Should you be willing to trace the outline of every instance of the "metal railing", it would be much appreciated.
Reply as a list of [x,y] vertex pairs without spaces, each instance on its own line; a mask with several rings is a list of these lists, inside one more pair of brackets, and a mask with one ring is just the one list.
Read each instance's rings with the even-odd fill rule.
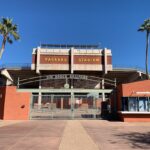
[[43,81],[55,80],[59,81],[61,79],[66,80],[66,85],[67,83],[67,81],[70,80],[80,80],[80,81],[82,80],[94,82],[103,84],[103,85],[105,84],[110,85],[115,87],[116,85],[116,78],[115,80],[111,80],[106,78],[102,78],[93,76],[82,75],[78,74],[72,75],[74,74],[55,74],[51,75],[46,75],[31,77],[32,78],[21,79],[21,81],[18,77],[18,81],[17,85],[19,89],[20,85],[24,85],[32,83],[39,82],[39,83]]
[[[118,70],[126,70],[124,69],[131,70],[135,70],[140,71],[144,73],[145,73],[145,68],[139,66],[125,65],[115,65],[117,64],[113,65],[113,69]],[[149,69],[149,71],[150,71],[150,70]]]
[[0,65],[0,69],[6,69],[4,68],[9,69],[30,69],[31,68],[31,64],[29,63],[9,63],[7,64],[2,64]]
[[[9,63],[5,64],[1,64],[0,66],[0,69],[6,69],[4,68],[9,69],[30,69],[31,67],[31,63]],[[126,70],[124,69],[131,70],[135,70],[140,71],[144,73],[145,73],[145,68],[139,67],[140,66],[125,65],[115,65],[117,64],[113,65],[113,69],[118,70]],[[150,73],[150,70],[149,71]]]
[[99,48],[99,45],[97,44],[90,44],[92,45],[86,44],[78,44],[80,45],[76,44],[41,44],[40,47],[43,48],[62,48],[60,49],[65,48],[73,48],[86,49],[90,49],[94,48],[95,49]]

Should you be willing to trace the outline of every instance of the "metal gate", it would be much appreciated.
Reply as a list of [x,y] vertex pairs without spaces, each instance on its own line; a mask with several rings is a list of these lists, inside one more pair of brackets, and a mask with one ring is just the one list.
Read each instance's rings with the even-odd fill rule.
[[89,119],[93,119],[100,118],[101,110],[101,98],[97,97],[87,94],[77,95],[79,94],[67,94],[63,95],[51,94],[45,94],[40,95],[36,94],[33,94],[32,97],[30,111],[30,119],[85,119],[83,118]]
[[82,118],[93,119],[100,118],[101,112],[101,105],[102,99],[98,98],[93,97],[95,96],[81,95],[75,95],[74,100],[74,118]]

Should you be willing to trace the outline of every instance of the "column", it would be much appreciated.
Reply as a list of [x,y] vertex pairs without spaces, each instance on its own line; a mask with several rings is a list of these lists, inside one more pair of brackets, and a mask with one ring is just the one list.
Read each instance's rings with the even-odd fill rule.
[[[74,48],[71,48],[71,74],[73,74],[74,70]],[[71,79],[71,87],[73,90],[73,79]]]
[[[105,80],[103,78],[102,80],[102,87],[103,91],[105,88],[104,83],[105,85]],[[106,93],[102,92],[102,101],[105,101],[105,94]]]
[[70,52],[71,50],[71,74],[73,74],[74,70],[74,48],[71,48]]
[[36,69],[36,73],[40,73],[39,69],[40,65],[39,67],[40,63],[40,48],[38,46],[37,51],[37,56]]
[[61,97],[61,110],[63,110],[63,103],[64,99],[65,98]]
[[105,101],[105,94],[106,93],[102,92],[102,101]]
[[[39,81],[39,88],[38,101],[38,109],[41,109],[41,103],[42,99],[41,86],[41,81]],[[40,80],[41,80],[41,79],[40,78]]]
[[38,109],[41,109],[41,106],[42,96],[41,92],[39,92],[38,99]]
[[104,79],[102,79],[101,86],[102,89],[105,89],[104,83],[105,85],[104,81],[105,83]]
[[104,65],[103,63],[104,67],[104,74],[107,74],[107,49],[105,47],[103,51],[104,59]]
[[[51,110],[51,117],[53,120],[54,114],[54,102],[53,104],[54,100],[54,95],[51,95],[51,102],[50,106]],[[56,105],[56,107],[57,107],[57,106]]]
[[[96,107],[96,99],[97,98],[93,97],[93,106],[94,110],[98,109]],[[93,115],[95,115],[92,117],[96,118],[96,112],[95,110]]]
[[71,116],[73,120],[74,117],[74,93],[72,91],[71,96]]

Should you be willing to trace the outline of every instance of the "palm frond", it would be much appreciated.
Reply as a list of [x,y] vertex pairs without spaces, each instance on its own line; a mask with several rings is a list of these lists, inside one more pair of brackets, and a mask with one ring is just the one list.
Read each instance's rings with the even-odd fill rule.
[[144,22],[140,27],[138,30],[139,31],[146,31],[150,32],[150,19],[146,19],[148,20],[144,20]]
[[0,30],[2,30],[3,26],[0,22]]
[[[13,37],[15,41],[16,40],[20,39],[20,37],[18,33],[18,28],[16,24],[13,24],[12,20],[13,22],[13,20],[9,18],[2,18],[2,20],[0,22],[0,36],[1,34],[3,38],[3,42],[4,41],[2,45],[4,51],[6,41],[11,44],[13,43],[13,40],[10,38]],[[0,60],[1,58],[3,51],[0,55]]]
[[7,37],[7,42],[11,44],[13,43],[13,40],[9,37]]
[[145,31],[145,28],[141,26],[138,30],[139,31]]
[[7,25],[12,24],[12,19],[10,18],[2,18],[2,23],[6,25],[9,24]]
[[12,30],[11,32],[10,30],[10,34],[13,36],[15,40],[19,40],[20,38],[19,34],[16,32]]
[[[15,40],[21,39],[20,38],[20,37],[18,33],[17,34],[18,30],[17,32],[18,28],[18,26],[17,25],[12,23],[12,19],[8,18],[2,18],[2,20],[0,24],[0,34],[4,35],[2,36],[8,36],[6,37],[10,36],[8,37],[13,36]],[[9,43],[9,40],[8,41]]]

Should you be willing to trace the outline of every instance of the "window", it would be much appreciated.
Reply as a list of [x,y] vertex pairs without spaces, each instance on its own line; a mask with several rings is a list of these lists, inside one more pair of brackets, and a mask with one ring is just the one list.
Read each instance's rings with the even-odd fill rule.
[[146,112],[150,111],[150,97],[122,97],[122,109],[120,110],[125,111],[133,111]]
[[147,111],[148,109],[148,99],[145,97],[140,97],[139,100],[139,111]]
[[148,111],[150,111],[150,97],[148,97],[147,108],[148,106]]
[[122,110],[124,111],[128,111],[128,98],[126,97],[122,97]]
[[129,98],[128,99],[128,106],[129,106],[128,110],[131,111],[138,111],[137,98],[135,97],[131,97]]

